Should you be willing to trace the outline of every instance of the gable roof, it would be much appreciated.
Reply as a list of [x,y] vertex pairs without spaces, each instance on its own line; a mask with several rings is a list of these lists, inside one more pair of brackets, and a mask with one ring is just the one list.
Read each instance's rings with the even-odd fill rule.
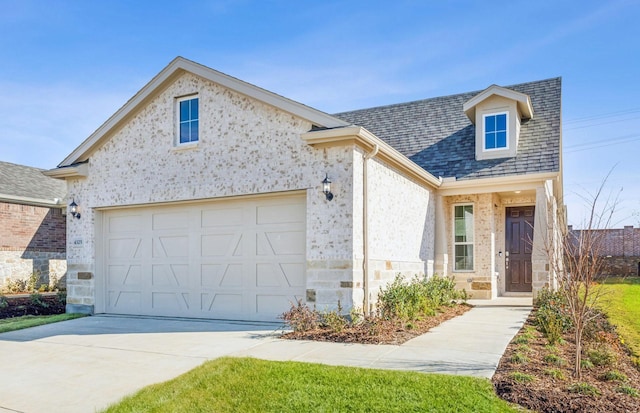
[[475,120],[476,106],[485,100],[492,96],[500,96],[515,101],[520,113],[524,119],[531,119],[533,116],[533,110],[529,95],[495,85],[492,85],[463,104],[463,110],[471,122],[475,124]]
[[0,201],[23,204],[42,206],[62,206],[67,191],[66,182],[46,176],[42,173],[46,170],[0,161]]
[[94,151],[101,146],[108,137],[110,132],[126,122],[139,108],[143,106],[161,90],[185,72],[193,74],[237,92],[307,120],[317,127],[329,128],[347,126],[348,123],[323,112],[268,91],[182,57],[177,57],[158,74],[124,105],[59,164],[59,168],[68,167],[87,160]]
[[482,160],[475,160],[475,128],[463,110],[463,105],[484,92],[479,91],[335,114],[338,118],[364,127],[432,174],[443,178],[454,177],[458,180],[552,172],[560,173],[561,139],[561,78],[553,78],[545,80],[518,84],[505,88],[529,96],[536,117],[522,123],[520,133],[517,156],[509,158]]

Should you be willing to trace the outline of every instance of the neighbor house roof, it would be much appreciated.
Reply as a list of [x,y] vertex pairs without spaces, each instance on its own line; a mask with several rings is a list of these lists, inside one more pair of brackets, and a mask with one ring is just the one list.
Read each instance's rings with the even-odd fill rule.
[[63,201],[66,196],[67,191],[66,182],[45,176],[42,169],[0,161],[0,201],[7,202],[41,206],[51,206],[64,205]]
[[516,157],[476,161],[475,128],[463,109],[463,105],[485,91],[473,92],[335,114],[339,118],[365,128],[435,176],[446,178],[454,177],[458,180],[552,172],[560,172],[561,104],[561,78],[554,78],[509,86],[505,88],[529,96],[535,117],[522,123]]

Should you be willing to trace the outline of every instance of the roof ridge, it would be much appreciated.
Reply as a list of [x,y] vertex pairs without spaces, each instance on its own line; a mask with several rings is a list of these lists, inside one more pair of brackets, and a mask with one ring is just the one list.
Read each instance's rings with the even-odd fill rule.
[[[441,99],[450,99],[454,97],[466,95],[471,95],[480,93],[486,89],[485,87],[484,89],[459,93],[455,93],[451,94],[420,99],[384,105],[363,108],[333,113],[332,116],[339,116],[345,114],[371,110],[376,110],[395,107],[406,106],[419,103]],[[494,85],[509,89],[523,86],[533,84],[546,82],[554,80],[562,80],[561,76],[552,77],[544,79],[525,82],[504,86],[493,83],[489,86]]]

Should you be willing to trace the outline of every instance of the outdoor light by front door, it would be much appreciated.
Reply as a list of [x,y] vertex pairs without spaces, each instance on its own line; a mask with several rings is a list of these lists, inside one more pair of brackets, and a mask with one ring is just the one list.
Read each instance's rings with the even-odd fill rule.
[[325,178],[322,182],[323,188],[323,192],[325,195],[327,200],[330,201],[332,200],[334,196],[331,191],[331,181],[328,177],[328,174],[326,174]]
[[75,202],[75,200],[72,200],[72,203],[69,204],[69,211],[71,215],[75,218],[80,219],[81,215],[79,212],[78,206]]

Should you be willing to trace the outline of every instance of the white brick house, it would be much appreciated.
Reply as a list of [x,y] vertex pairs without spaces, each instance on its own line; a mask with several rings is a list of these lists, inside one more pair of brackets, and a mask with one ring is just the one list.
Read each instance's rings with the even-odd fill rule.
[[[298,298],[322,309],[335,307],[339,301],[344,308],[373,306],[379,288],[400,272],[408,275],[457,272],[448,262],[450,235],[436,222],[448,219],[446,207],[454,199],[446,195],[447,184],[395,148],[346,116],[331,116],[185,59],[175,59],[48,175],[68,180],[68,197],[79,205],[80,218],[67,217],[68,311],[260,320],[272,320]],[[526,177],[521,203],[536,205],[556,199],[560,170]],[[476,281],[496,284],[478,289],[478,297],[502,293],[492,271],[486,274],[474,266]],[[451,194],[468,198],[489,197],[488,202],[513,203],[513,197],[470,192],[450,184]],[[328,175],[333,200],[323,193],[323,181]],[[466,211],[475,217],[485,205],[481,201]],[[514,187],[514,181],[504,178],[500,192]],[[462,285],[472,273],[467,271],[459,279]]]

